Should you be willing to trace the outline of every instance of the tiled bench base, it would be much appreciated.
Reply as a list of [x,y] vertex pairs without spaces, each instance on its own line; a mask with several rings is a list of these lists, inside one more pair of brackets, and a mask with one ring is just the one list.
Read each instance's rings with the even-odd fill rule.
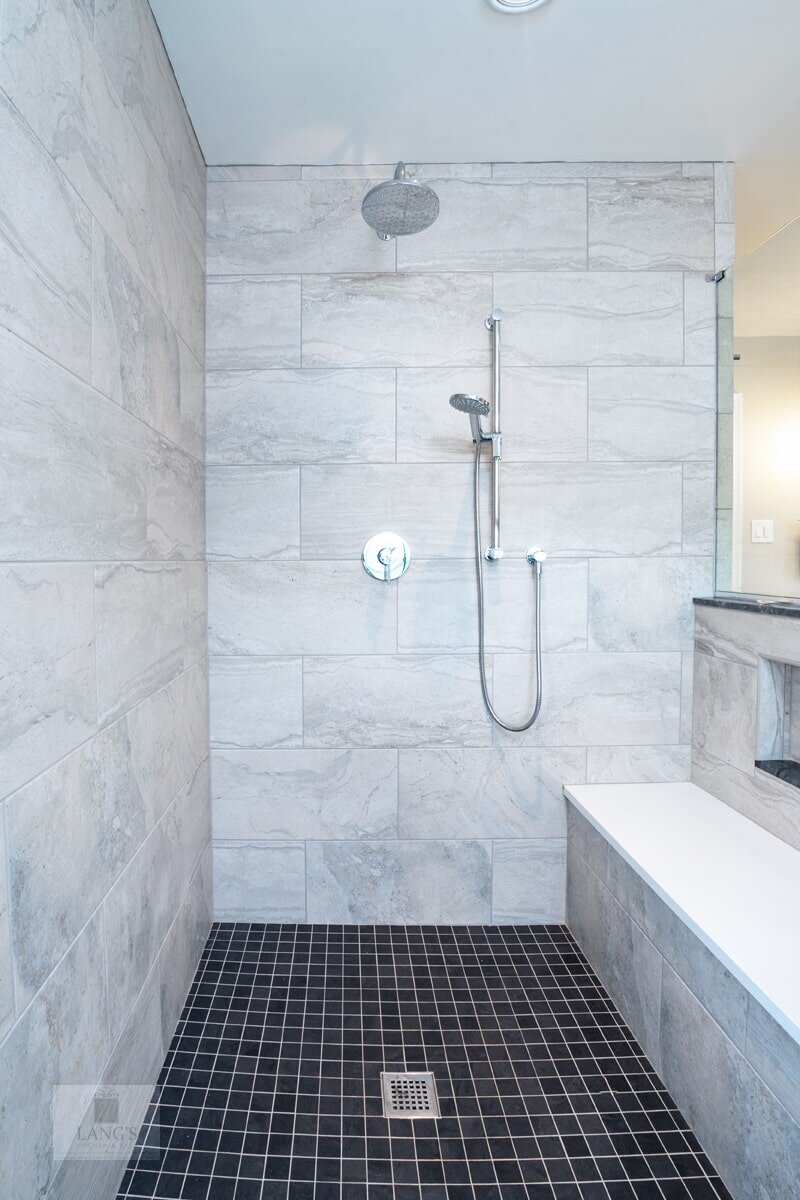
[[736,1200],[800,1200],[800,1048],[580,812],[570,805],[569,822],[567,920],[574,936],[633,1031]]

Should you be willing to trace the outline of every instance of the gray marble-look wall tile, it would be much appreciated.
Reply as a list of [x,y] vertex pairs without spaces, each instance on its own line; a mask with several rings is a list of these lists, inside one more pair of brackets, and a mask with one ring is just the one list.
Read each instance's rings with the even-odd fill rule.
[[118,724],[106,730],[6,800],[12,931],[18,1004],[30,999],[76,936],[144,838],[146,827],[145,803],[130,767],[130,754],[124,728]]
[[45,5],[36,0],[4,0],[0,25],[4,91],[96,217],[133,265],[143,274],[146,262],[145,227],[146,155],[89,37],[78,6],[71,0],[53,0]]
[[434,224],[413,238],[399,239],[397,246],[397,267],[401,271],[549,270],[585,268],[587,259],[586,186],[583,182],[562,181],[439,180],[431,181],[440,199],[440,213]]
[[713,164],[714,180],[715,212],[715,221],[719,223],[732,223],[735,218],[735,162],[717,162]]
[[310,747],[362,746],[366,747],[451,746],[489,746],[492,733],[481,701],[477,662],[470,656],[398,656],[382,655],[357,657],[311,657],[304,660],[305,744]]
[[154,557],[176,559],[202,559],[205,549],[205,521],[204,470],[201,463],[161,436],[152,434],[147,437],[148,469],[147,494],[147,529],[150,554]]
[[57,1119],[59,1145],[68,1144],[82,1115],[73,1090],[57,1093],[56,1086],[73,1087],[88,1100],[94,1084],[99,1081],[110,1050],[107,1018],[102,923],[97,914],[82,930],[46,983],[0,1046],[0,1195],[44,1200],[55,1173],[53,1116]]
[[2,675],[0,679],[0,710],[4,715],[0,747],[1,794],[8,794],[85,740],[97,727],[93,609],[93,573],[91,565],[21,565],[0,567],[0,603],[4,646]]
[[713,462],[707,463],[686,463],[683,467],[683,554],[703,556],[714,554],[714,485],[715,471]]
[[[478,638],[475,568],[473,560],[439,559],[414,559],[398,593],[398,649],[402,652],[477,652]],[[535,602],[532,569],[524,558],[508,558],[484,565],[487,650],[533,652]],[[585,651],[587,643],[587,563],[583,560],[550,560],[546,565],[543,586],[542,637],[543,649],[551,651]]]
[[10,917],[8,905],[8,890],[4,807],[0,801],[0,1044],[14,1022],[15,1012],[13,960],[10,927]]
[[749,1062],[788,1111],[794,1121],[800,1124],[800,1045],[763,1007],[751,994],[748,998],[746,1034],[744,1052]]
[[714,252],[714,179],[699,177],[666,180],[596,179],[589,180],[589,265],[598,269],[651,270],[711,270]]
[[[537,543],[552,556],[594,556],[675,555],[681,553],[682,481],[680,465],[667,463],[635,464],[594,463],[584,464],[508,464],[503,469],[503,533],[506,546],[524,548]],[[647,513],[647,519],[631,519],[631,514]],[[443,469],[437,474],[443,479]]]
[[489,345],[483,323],[492,306],[492,276],[488,274],[440,274],[349,276],[309,275],[303,277],[303,365],[313,367],[410,367],[459,365],[474,366],[489,364]]
[[181,164],[182,100],[153,15],[148,4],[138,0],[94,0],[94,42],[103,64],[144,147],[164,182],[178,192],[180,184]]
[[[306,179],[357,179],[364,182],[385,180],[393,176],[396,166],[396,162],[379,164],[306,164],[301,167],[301,178]],[[489,179],[491,175],[491,164],[484,162],[460,163],[432,163],[405,163],[407,172],[416,178],[427,181],[446,179]],[[254,168],[242,168],[246,171]],[[279,171],[284,168],[272,168]]]
[[[597,880],[603,883],[607,883],[610,846],[608,840],[583,815],[569,800],[567,806],[568,876],[573,873],[573,865],[577,874],[582,875],[579,868],[588,867]],[[573,917],[582,927],[586,925],[589,915],[594,909],[587,910],[586,906],[578,905],[573,913],[568,907],[567,916],[571,926]],[[570,901],[570,882],[568,878],[568,906]],[[573,862],[577,855],[583,862]]]
[[212,797],[215,838],[223,840],[265,840],[391,838],[397,835],[397,754],[391,750],[269,750],[265,751],[229,750],[214,752],[212,764]]
[[622,746],[590,747],[587,752],[587,783],[654,783],[688,781],[691,771],[691,745],[673,746]]
[[711,558],[633,558],[592,560],[589,565],[589,648],[593,650],[692,651],[694,624],[693,596],[707,594],[713,586],[712,572],[713,564]]
[[300,472],[299,467],[249,465],[245,466],[209,466],[206,471],[206,506],[207,512],[206,545],[208,559],[243,559],[298,558],[300,551]]
[[208,462],[218,464],[275,464],[335,462],[393,462],[395,457],[395,372],[387,367],[370,370],[348,370],[344,369],[288,371],[210,371],[208,378]]
[[310,466],[303,469],[301,531],[302,554],[306,558],[343,558],[359,562],[364,542],[379,530],[393,530],[408,542],[413,557],[446,557],[469,558],[473,552],[473,519],[472,512],[473,476],[470,465],[443,464],[436,472],[423,465]]
[[[498,733],[501,743],[515,745],[585,746],[670,744],[679,741],[681,655],[674,653],[593,653],[584,655],[552,654],[543,655],[543,679],[544,701],[539,719],[533,729],[523,734]],[[493,702],[507,720],[516,721],[532,708],[534,672],[531,655],[502,654],[494,656]]]
[[[579,368],[506,368],[502,380],[503,457],[506,462],[585,460],[587,456],[587,370]],[[450,407],[447,400],[452,393],[461,392],[490,396],[491,383],[488,371],[483,368],[411,368],[397,371],[397,459],[402,462],[466,462],[473,457],[473,445],[467,418]]]
[[105,724],[170,680],[188,664],[186,644],[187,608],[184,573],[181,564],[122,563],[96,567],[95,572],[95,592],[98,714],[101,724]]
[[491,844],[483,841],[440,841],[324,842],[308,842],[308,919],[313,922],[414,924],[419,923],[456,924],[486,924],[491,918]]
[[294,922],[306,920],[306,891],[305,887],[306,853],[303,843],[279,842],[214,842],[214,919],[222,921]]
[[696,653],[694,659],[694,695],[693,744],[696,749],[751,775],[754,768],[756,743],[757,672],[755,667],[749,667],[703,653]]
[[197,258],[186,239],[174,195],[166,188],[152,166],[148,164],[147,179],[147,211],[148,283],[180,335],[197,358],[203,360],[205,349],[205,275],[203,261]]
[[259,165],[228,165],[221,164],[207,166],[207,178],[209,183],[216,182],[236,181],[247,182],[262,180],[297,180],[301,178],[302,170],[301,166],[292,164],[282,165],[267,164]]
[[722,223],[718,222],[715,226],[715,271],[727,271],[734,265],[735,257],[735,241],[736,227],[734,223]]
[[169,1045],[175,1030],[196,971],[201,954],[209,934],[213,917],[211,890],[213,869],[211,846],[210,842],[204,850],[180,909],[160,949],[158,959],[162,1038],[164,1045]]
[[301,286],[299,276],[251,277],[209,277],[206,290],[206,369],[234,368],[238,369],[281,367],[298,367],[301,363]]
[[789,756],[788,740],[787,681],[786,668],[783,664],[767,659],[759,659],[757,667],[757,704],[755,756],[757,760],[781,759]]
[[717,285],[708,281],[705,274],[686,273],[684,277],[684,317],[685,325],[684,348],[684,360],[687,365],[714,366],[716,358],[716,303]]
[[800,799],[794,786],[760,770],[751,767],[749,773],[714,756],[695,743],[692,756],[692,781],[719,798],[749,819],[800,851]]
[[759,658],[763,657],[786,663],[800,664],[800,624],[793,618],[764,613],[756,613],[706,606],[697,606],[695,610],[695,628],[697,649],[703,653],[720,657],[755,668]]
[[212,657],[209,662],[211,746],[218,749],[250,749],[263,750],[280,747],[298,747],[302,745],[302,661],[300,657],[249,657]]
[[205,264],[206,252],[206,207],[207,187],[205,162],[188,114],[184,109],[181,114],[181,164],[179,186],[179,210],[185,234],[199,261]]
[[678,178],[682,177],[682,164],[677,162],[622,162],[592,161],[586,162],[548,161],[544,162],[496,162],[492,164],[492,176],[497,179],[585,179],[602,178],[636,180]]
[[693,722],[694,653],[682,653],[681,688],[681,711],[680,742],[691,747]]
[[95,229],[93,243],[93,308],[92,383],[99,390],[176,443],[182,441],[180,353],[177,336],[164,313],[122,255],[98,225]]
[[713,367],[616,367],[589,369],[589,458],[599,460],[709,461],[714,455],[716,380]]
[[586,273],[497,273],[494,277],[494,302],[505,311],[504,344],[507,365],[675,365],[683,362],[683,278],[679,272],[594,272]]
[[358,562],[285,562],[276,560],[269,562],[228,563],[216,562],[209,563],[209,650],[212,655],[319,654],[333,648],[339,654],[386,653],[396,649],[396,607],[394,590],[368,578]]
[[509,838],[563,839],[566,834],[566,805],[563,794],[563,783],[583,782],[586,770],[586,752],[582,749],[404,749],[399,752],[399,817],[401,838]]
[[91,215],[53,161],[29,131],[2,93],[0,93],[0,140],[8,163],[15,166],[0,173],[0,270],[3,280],[0,315],[3,325],[81,377],[89,378],[91,351]]
[[531,923],[562,924],[565,918],[566,862],[566,840],[518,840],[498,841],[493,843],[492,862],[492,921],[501,924],[526,924]]
[[361,217],[361,203],[366,187],[358,180],[264,180],[208,183],[207,269],[210,275],[319,273],[392,272],[395,268],[395,243],[381,241]]
[[4,429],[6,451],[0,474],[0,558],[25,560],[77,560],[95,557],[142,558],[147,548],[146,511],[147,464],[143,427],[129,414],[7,332],[0,331],[0,375],[5,383],[0,395],[0,421]]
[[180,389],[180,436],[178,440],[181,446],[197,460],[203,462],[206,456],[205,433],[205,388],[206,384],[204,368],[179,337],[178,341],[179,355]]

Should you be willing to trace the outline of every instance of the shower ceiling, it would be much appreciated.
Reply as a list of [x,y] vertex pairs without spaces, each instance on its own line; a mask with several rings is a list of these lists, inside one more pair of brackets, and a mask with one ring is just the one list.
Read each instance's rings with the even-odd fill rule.
[[800,79],[795,52],[800,40],[800,5],[790,0],[673,0],[668,4],[635,0],[557,0],[510,19],[481,0],[295,0],[226,0],[225,4],[188,0],[151,0],[208,163],[372,163],[504,160],[736,160],[740,167],[738,183],[739,250],[745,250],[796,213],[800,194]]

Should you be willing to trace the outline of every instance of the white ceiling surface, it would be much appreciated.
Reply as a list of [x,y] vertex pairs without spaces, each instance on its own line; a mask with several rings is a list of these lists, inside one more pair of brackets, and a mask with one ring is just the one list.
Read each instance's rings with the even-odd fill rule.
[[758,243],[800,210],[800,2],[796,0],[552,0],[529,14],[506,15],[491,10],[484,0],[151,0],[208,164],[346,163],[571,160],[736,160],[740,253]]

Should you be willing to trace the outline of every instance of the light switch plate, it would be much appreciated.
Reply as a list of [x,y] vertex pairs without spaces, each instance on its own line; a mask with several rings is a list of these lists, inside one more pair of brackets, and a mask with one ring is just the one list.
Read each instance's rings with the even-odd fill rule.
[[774,540],[774,521],[770,519],[755,519],[751,521],[751,544],[764,543],[772,543]]

